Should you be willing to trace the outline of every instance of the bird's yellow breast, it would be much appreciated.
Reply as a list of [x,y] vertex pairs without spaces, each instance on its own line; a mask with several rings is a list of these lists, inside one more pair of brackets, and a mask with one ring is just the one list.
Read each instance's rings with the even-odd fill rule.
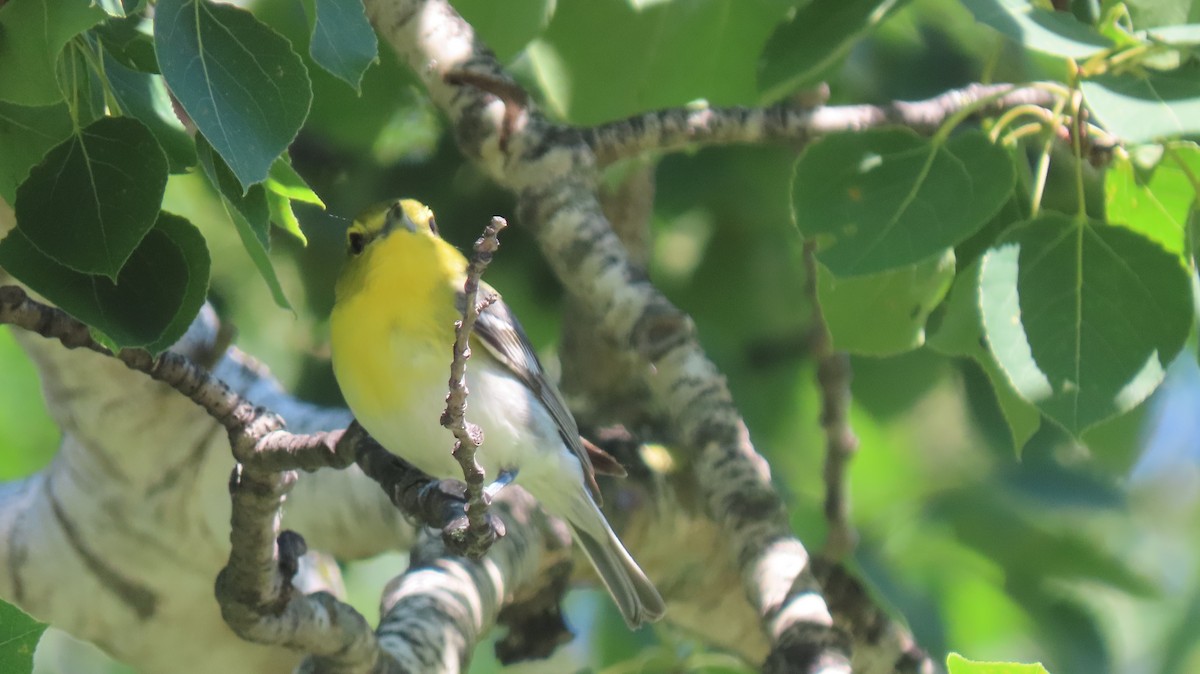
[[331,336],[334,371],[349,405],[359,418],[398,414],[412,407],[415,400],[430,396],[430,384],[444,386],[450,362],[456,316],[455,297],[465,278],[466,260],[448,243],[423,233],[397,231],[371,244],[363,253],[349,260],[337,284],[335,305],[331,317]]

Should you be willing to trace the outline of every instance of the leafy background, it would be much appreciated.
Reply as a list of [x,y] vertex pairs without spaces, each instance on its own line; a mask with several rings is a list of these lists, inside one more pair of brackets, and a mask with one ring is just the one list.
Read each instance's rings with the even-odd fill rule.
[[[658,164],[651,274],[672,299],[695,317],[703,344],[723,371],[789,505],[794,529],[810,546],[821,541],[819,399],[806,346],[812,308],[806,304],[801,232],[820,241],[818,287],[837,346],[854,351],[852,423],[863,444],[852,471],[854,518],[863,539],[853,562],[881,601],[907,620],[922,645],[938,656],[954,649],[976,659],[1042,661],[1054,672],[1188,672],[1200,669],[1200,550],[1196,542],[1200,383],[1191,315],[1191,236],[1200,153],[1188,142],[1133,148],[1098,168],[1036,134],[1006,152],[989,144],[981,132],[917,136],[889,129],[815,142],[800,161],[789,147],[714,148],[664,157]],[[264,360],[292,391],[317,402],[340,404],[328,363],[327,324],[346,220],[365,204],[404,193],[432,205],[447,238],[464,247],[493,213],[513,215],[513,201],[460,157],[441,119],[385,47],[374,66],[359,19],[335,1],[258,0],[250,13],[197,0],[159,0],[153,41],[130,20],[142,3],[110,1],[89,8],[40,0],[11,0],[0,9],[0,28],[20,39],[0,44],[0,63],[27,52],[64,54],[24,63],[26,77],[0,66],[0,142],[20,150],[0,156],[0,195],[16,205],[22,230],[0,245],[0,265],[64,291],[43,292],[88,321],[153,286],[145,306],[173,308],[96,325],[113,343],[161,348],[186,324],[207,282],[211,301],[238,329],[240,346]],[[1129,143],[1196,138],[1200,84],[1190,44],[1200,43],[1200,7],[1178,0],[1070,3],[1073,16],[1019,0],[811,0],[519,0],[500,10],[488,0],[454,2],[553,116],[584,125],[703,98],[714,104],[762,104],[828,80],[833,104],[918,99],[976,81],[1066,80],[1069,64],[1133,48],[1138,69],[1097,72],[1080,86],[1096,120]],[[590,666],[600,671],[742,671],[738,664],[666,629],[630,637],[602,595],[577,591],[567,606],[583,635],[542,671]],[[266,66],[287,74],[279,88],[258,82],[252,102],[275,122],[239,138],[255,121],[225,118],[203,104],[210,83],[172,53],[195,49],[177,24],[198,15],[203,30],[232,23],[275,52]],[[20,477],[50,461],[57,431],[38,402],[36,374],[5,329],[0,342],[0,478]],[[69,216],[84,233],[70,249],[52,249],[63,237],[25,222],[65,222],[46,177],[77,173],[83,150],[103,153],[108,145],[145,148],[142,155],[112,153],[141,172],[132,201]],[[511,227],[488,279],[503,290],[539,348],[553,353],[561,294],[527,232]],[[125,671],[52,629],[38,648],[35,672]],[[349,566],[351,598],[372,617],[380,585],[401,556]],[[192,144],[153,73],[161,72],[205,141]],[[1018,325],[1011,325],[1013,287],[1050,305]],[[1117,308],[1095,304],[1063,283],[1064,269],[1118,300]],[[1034,213],[1027,188],[1045,148],[1050,152],[1042,212]],[[1091,334],[1117,341],[1127,363],[1071,346]],[[126,237],[97,248],[85,238],[118,221]],[[86,39],[103,46],[100,66],[72,36],[91,27]],[[71,307],[81,283],[101,302]],[[497,668],[484,645],[471,671]],[[1019,264],[1029,250],[1051,254],[1042,265]],[[76,151],[44,154],[70,134]],[[1114,282],[1106,271],[1123,265],[1134,276]],[[45,32],[8,30],[45,19]],[[68,107],[55,83],[81,95]],[[13,141],[31,127],[40,144]],[[115,101],[127,117],[102,118]],[[56,186],[73,193],[90,187],[77,181]],[[140,266],[175,255],[187,263]],[[109,90],[91,75],[102,66]],[[1143,47],[1169,37],[1173,48]],[[1144,296],[1125,294],[1144,279]],[[275,157],[290,144],[290,164]]]

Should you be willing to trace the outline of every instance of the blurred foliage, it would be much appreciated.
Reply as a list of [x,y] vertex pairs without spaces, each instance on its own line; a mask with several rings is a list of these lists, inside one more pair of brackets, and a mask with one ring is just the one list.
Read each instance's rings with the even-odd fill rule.
[[43,402],[37,373],[33,365],[25,356],[13,335],[12,329],[6,326],[0,329],[0,370],[4,375],[0,382],[0,481],[22,477],[41,469],[52,459],[60,434],[49,415]]
[[[979,660],[1042,661],[1055,673],[1194,672],[1200,657],[1195,638],[1200,621],[1200,476],[1196,429],[1183,429],[1169,402],[1198,387],[1192,343],[1151,400],[1074,438],[1052,422],[1020,426],[995,383],[996,368],[960,342],[893,355],[895,340],[854,359],[852,423],[862,445],[850,473],[854,521],[863,539],[852,565],[939,662],[951,650]],[[327,324],[348,221],[364,205],[395,196],[413,195],[434,207],[444,237],[466,248],[493,214],[514,216],[514,200],[460,156],[443,120],[387,48],[362,76],[361,93],[314,63],[308,49],[310,26],[301,2],[259,0],[253,14],[294,44],[312,85],[312,110],[290,150],[293,166],[329,208],[295,206],[308,246],[279,228],[258,232],[291,312],[277,307],[220,197],[198,170],[169,176],[162,207],[185,216],[204,234],[212,258],[210,300],[238,331],[238,346],[260,358],[298,395],[325,404],[341,403],[328,361]],[[673,154],[658,161],[650,276],[696,322],[701,342],[723,372],[787,503],[795,532],[815,551],[824,537],[820,478],[824,440],[818,422],[820,400],[808,347],[813,308],[807,300],[801,241],[788,203],[797,151],[787,147],[728,147]],[[521,1],[514,33],[486,2],[463,4],[485,35],[496,34],[504,57],[551,114],[577,123],[604,120],[703,97],[715,102],[752,104],[774,95],[785,75],[754,76],[758,56],[797,5],[814,14],[836,0],[660,2],[628,0]],[[913,0],[907,3],[856,3],[855,26],[872,5],[888,13],[857,42],[835,44],[841,59],[819,65],[835,103],[921,99],[973,81],[1018,81],[1061,75],[1064,62],[1054,53],[1026,52],[979,22],[956,0]],[[548,665],[529,665],[528,672],[589,668],[602,672],[741,672],[738,666],[666,627],[630,635],[603,595],[573,593],[567,611],[581,637]],[[35,372],[6,330],[0,334],[0,479],[31,474],[50,460],[58,433],[41,405]],[[514,221],[487,278],[505,294],[539,350],[554,351],[562,293],[529,232]],[[402,563],[394,558],[347,566],[347,586],[360,609],[373,616],[382,582]],[[1116,179],[1090,172],[1084,207],[1101,218],[1110,194],[1135,193],[1148,183],[1131,162],[1121,161]],[[981,225],[987,240],[955,240],[959,275],[1014,220],[1028,215],[1028,199],[1013,198],[1007,221]],[[1069,212],[1076,208],[1071,157],[1055,150],[1045,205]],[[661,51],[612,49],[618,24],[632,36],[663,36]],[[472,665],[476,674],[498,669],[486,643]],[[613,94],[612,81],[632,71],[639,80]],[[1148,469],[1142,454],[1177,450]],[[105,672],[99,665],[72,664],[72,672]],[[925,336],[905,333],[903,348],[916,347]],[[1185,230],[1188,207],[1171,207]],[[950,320],[935,310],[933,329]],[[1156,180],[1178,182],[1183,169]]]

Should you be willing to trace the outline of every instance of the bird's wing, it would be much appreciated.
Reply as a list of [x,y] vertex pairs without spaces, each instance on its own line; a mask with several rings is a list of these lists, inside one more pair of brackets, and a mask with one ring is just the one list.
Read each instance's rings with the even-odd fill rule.
[[[583,468],[588,485],[598,505],[602,502],[592,462],[580,436],[577,424],[560,393],[546,375],[525,333],[516,317],[494,289],[485,283],[480,283],[479,299],[484,302],[490,297],[496,298],[479,314],[474,327],[474,333],[484,345],[490,354],[526,385],[555,421],[562,439],[575,455]],[[461,312],[465,302],[465,294],[459,293],[457,305]]]

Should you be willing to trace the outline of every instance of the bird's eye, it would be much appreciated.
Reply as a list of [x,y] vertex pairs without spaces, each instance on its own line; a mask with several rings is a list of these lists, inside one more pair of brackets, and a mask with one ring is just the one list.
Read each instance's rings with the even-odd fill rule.
[[440,235],[435,219],[431,216],[428,220],[428,226],[432,233],[436,235]]
[[348,235],[348,242],[349,252],[353,255],[358,255],[362,253],[365,247],[365,236],[360,232],[350,232]]

